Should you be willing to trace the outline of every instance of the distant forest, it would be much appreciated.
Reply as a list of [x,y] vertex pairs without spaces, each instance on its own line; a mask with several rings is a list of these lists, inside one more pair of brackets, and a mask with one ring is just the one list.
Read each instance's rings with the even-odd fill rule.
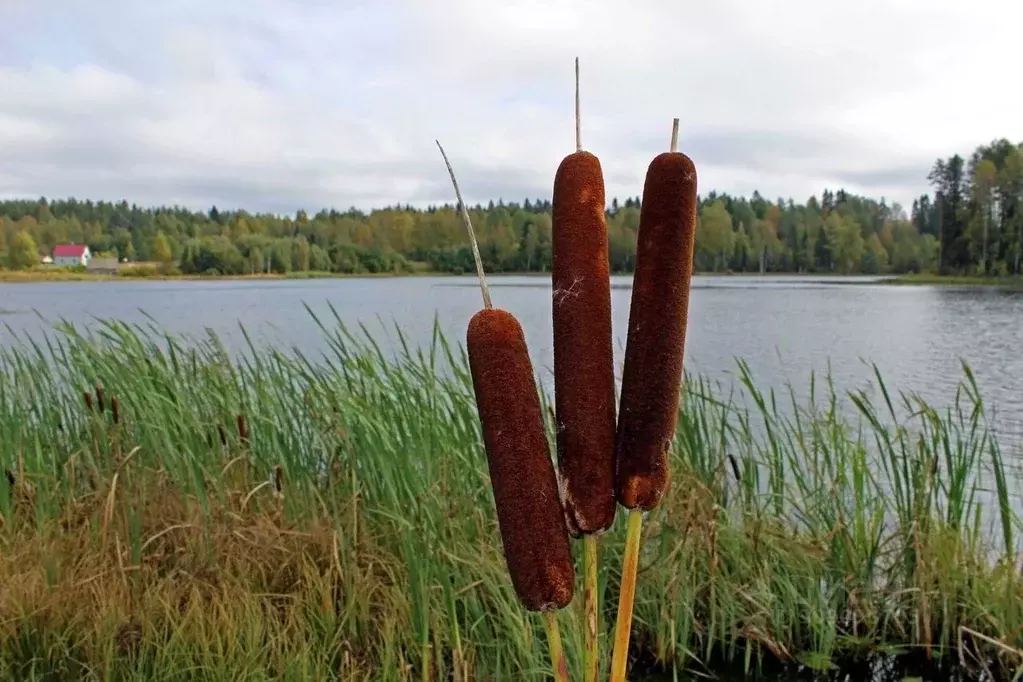
[[[700,197],[695,257],[699,272],[901,273],[935,271],[947,274],[1020,274],[1023,239],[1023,146],[1003,139],[978,147],[968,159],[958,155],[936,161],[928,177],[934,192],[915,199],[910,209],[839,190],[827,190],[799,205],[791,199],[768,199],[755,192],[749,198],[711,192]],[[10,268],[31,267],[57,243],[86,243],[95,254],[109,254],[133,261],[156,262],[185,273],[242,274],[311,271],[345,273],[407,272],[415,269],[459,273],[473,272],[473,260],[464,228],[453,205],[419,209],[397,206],[368,212],[324,210],[312,215],[300,210],[294,217],[212,209],[201,213],[176,207],[142,208],[135,204],[42,199],[0,201],[0,261]],[[482,258],[488,272],[548,272],[551,262],[551,200],[527,200],[521,203],[496,202],[469,211],[479,236]],[[613,200],[607,210],[610,265],[615,272],[629,272],[634,268],[641,199]]]

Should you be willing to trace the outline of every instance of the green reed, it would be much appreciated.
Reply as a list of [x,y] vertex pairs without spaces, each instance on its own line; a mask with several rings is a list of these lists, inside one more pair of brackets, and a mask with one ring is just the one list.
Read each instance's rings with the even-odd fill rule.
[[[163,333],[157,326],[102,322],[92,335],[66,325],[44,341],[23,340],[0,350],[0,465],[15,481],[0,481],[0,677],[7,679],[378,679],[389,680],[542,678],[548,666],[541,622],[518,608],[504,566],[465,353],[435,326],[429,344],[416,348],[395,328],[389,351],[365,328],[350,329],[334,314],[316,319],[326,350],[321,356],[249,345],[233,356],[215,336],[186,340]],[[870,389],[845,395],[812,377],[808,399],[759,389],[748,367],[740,361],[735,386],[722,387],[698,376],[687,378],[673,453],[673,482],[662,506],[645,524],[633,639],[638,651],[668,666],[702,669],[731,665],[752,670],[780,658],[823,669],[864,653],[910,651],[1013,672],[1023,663],[1023,612],[1016,554],[1020,524],[1012,460],[986,421],[984,404],[969,368],[947,407],[939,410],[910,394],[892,395],[878,373]],[[615,605],[625,520],[621,514],[603,549],[600,583],[606,610]],[[584,647],[578,607],[560,615],[570,667],[578,669]],[[106,412],[86,411],[83,393],[104,393]],[[109,408],[115,395],[120,409],[116,424]]]

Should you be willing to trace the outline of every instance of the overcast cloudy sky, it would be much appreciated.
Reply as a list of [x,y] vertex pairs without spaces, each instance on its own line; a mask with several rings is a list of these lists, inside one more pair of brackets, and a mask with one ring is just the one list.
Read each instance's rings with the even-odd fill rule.
[[964,152],[997,136],[1023,141],[1023,90],[1020,79],[1023,3],[1018,0],[794,0],[532,1],[446,0],[349,2],[320,0],[0,0],[0,197],[47,195],[274,211],[450,201],[453,197],[434,138],[445,144],[468,201],[549,196],[556,164],[573,149],[573,56],[582,58],[583,144],[601,158],[609,197],[639,195],[648,160],[668,146],[671,117],[681,118],[681,147],[698,163],[700,190],[804,198],[827,187],[842,187],[907,203],[926,188],[926,172],[936,156]]

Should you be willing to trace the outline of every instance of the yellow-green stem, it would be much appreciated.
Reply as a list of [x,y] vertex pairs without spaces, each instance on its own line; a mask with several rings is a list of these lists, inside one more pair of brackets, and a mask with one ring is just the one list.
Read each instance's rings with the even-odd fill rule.
[[586,666],[584,678],[585,682],[596,682],[598,678],[599,659],[598,636],[598,569],[598,544],[596,535],[589,534],[583,537],[584,553],[584,614],[585,620],[584,627],[586,635]]
[[547,632],[549,649],[555,682],[569,682],[569,677],[567,663],[564,654],[557,619],[557,611],[549,611],[544,613],[544,618]]
[[642,523],[642,510],[634,509],[629,513],[618,610],[612,659],[611,682],[624,682],[625,680],[634,601]]

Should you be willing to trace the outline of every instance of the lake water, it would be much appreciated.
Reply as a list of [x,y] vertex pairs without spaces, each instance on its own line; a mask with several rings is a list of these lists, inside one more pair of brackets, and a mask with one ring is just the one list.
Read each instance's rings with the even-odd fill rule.
[[[997,410],[998,429],[1017,443],[1023,442],[1023,293],[984,288],[890,285],[872,278],[748,277],[699,276],[693,280],[686,354],[687,369],[729,382],[737,373],[736,358],[747,361],[759,386],[782,389],[790,381],[800,390],[807,387],[811,370],[830,371],[840,391],[863,387],[872,379],[871,361],[878,365],[891,389],[916,391],[938,404],[948,404],[962,375],[960,358],[972,365],[987,403]],[[0,284],[0,324],[19,333],[39,334],[58,318],[86,325],[98,317],[146,323],[147,314],[169,331],[200,337],[210,328],[236,351],[244,347],[240,323],[257,342],[314,354],[325,349],[324,339],[302,304],[329,318],[331,303],[347,324],[365,323],[382,342],[385,329],[397,324],[413,343],[428,343],[435,317],[451,340],[463,343],[467,320],[482,304],[474,277],[361,278],[357,279],[112,282]],[[493,303],[514,313],[523,324],[537,371],[549,385],[553,358],[550,277],[490,277]],[[631,292],[631,277],[613,277],[612,306],[618,371],[623,356]],[[11,331],[0,327],[0,343],[12,343]]]

